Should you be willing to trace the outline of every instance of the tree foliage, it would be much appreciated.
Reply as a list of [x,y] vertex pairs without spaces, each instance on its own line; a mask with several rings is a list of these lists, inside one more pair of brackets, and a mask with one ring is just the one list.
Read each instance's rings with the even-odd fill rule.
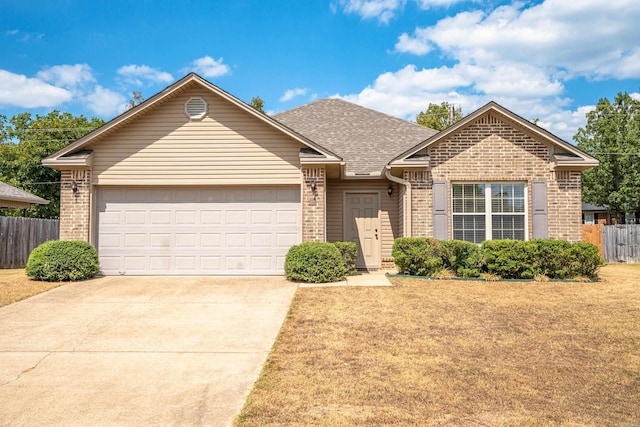
[[137,91],[133,91],[131,99],[128,101],[126,106],[127,110],[131,109],[143,102],[145,100],[141,92]]
[[440,105],[431,103],[429,103],[426,111],[419,113],[416,117],[416,123],[429,128],[440,131],[461,120],[463,116],[460,108],[446,102],[442,102]]
[[259,96],[257,97],[253,97],[251,100],[250,105],[262,113],[265,113],[264,109],[264,102]]
[[[69,113],[55,110],[46,115],[33,117],[28,113],[17,114],[10,119],[4,116],[0,116],[0,181],[14,186],[51,201],[48,205],[32,205],[27,211],[27,216],[42,218],[59,218],[60,180],[60,172],[42,165],[41,160],[91,131],[104,123],[101,119],[95,118],[89,119],[83,116],[75,116]],[[3,214],[18,214],[17,211],[4,211]]]
[[[637,212],[640,208],[640,101],[633,99],[627,92],[619,93],[611,103],[608,99],[600,99],[595,109],[587,114],[587,126],[580,128],[574,137],[578,147],[599,159],[599,166],[583,172],[582,177],[582,197],[585,202],[600,206],[608,206],[610,211],[620,214],[627,212]],[[617,217],[624,218],[624,214]]]

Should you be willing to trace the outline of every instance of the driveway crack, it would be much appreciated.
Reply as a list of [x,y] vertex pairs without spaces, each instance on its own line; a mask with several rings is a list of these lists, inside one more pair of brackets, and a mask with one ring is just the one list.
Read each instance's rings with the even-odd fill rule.
[[24,370],[18,374],[15,378],[0,384],[0,386],[5,386],[13,382],[15,382],[19,380],[23,375],[36,369],[48,356],[52,354],[52,352],[48,352],[40,358],[34,365]]

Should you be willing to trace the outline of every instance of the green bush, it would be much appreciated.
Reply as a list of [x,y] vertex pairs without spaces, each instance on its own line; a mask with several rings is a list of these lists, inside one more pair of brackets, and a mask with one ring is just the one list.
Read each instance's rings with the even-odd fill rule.
[[479,277],[481,273],[481,255],[479,246],[473,243],[459,240],[448,240],[441,242],[441,255],[444,265],[444,267],[454,272],[456,275],[464,277]]
[[337,247],[341,254],[345,267],[347,275],[353,275],[357,273],[357,264],[358,252],[356,243],[351,241],[337,241],[332,244]]
[[572,260],[571,267],[569,271],[570,277],[585,276],[593,279],[597,277],[598,270],[604,263],[599,254],[598,247],[590,243],[584,243],[580,242],[572,244],[569,250]]
[[599,267],[603,264],[596,246],[588,243],[571,243],[563,240],[535,239],[530,241],[508,240],[495,240],[483,242],[480,247],[472,243],[457,240],[441,241],[425,238],[399,238],[394,242],[393,251],[394,261],[401,272],[407,272],[413,275],[432,276],[443,268],[463,277],[479,277],[482,273],[505,279],[532,279],[537,276],[553,279],[570,279],[578,276],[596,278]]
[[529,249],[531,258],[532,268],[535,274],[541,274],[551,278],[564,279],[570,276],[571,256],[570,248],[572,244],[564,240],[539,239],[535,239],[528,242]]
[[481,246],[482,256],[482,261],[484,268],[488,273],[497,275],[504,279],[532,279],[535,274],[534,268],[532,262],[532,254],[531,247],[525,241],[505,239],[503,240],[496,240],[484,241]]
[[325,242],[306,242],[290,248],[286,256],[284,267],[287,280],[317,283],[334,282],[344,280],[346,276],[346,268],[340,250],[333,244]]
[[82,241],[48,241],[35,248],[30,254],[25,271],[28,276],[34,280],[54,282],[65,281],[74,281],[85,280],[94,277],[99,271],[99,263],[97,253],[94,247],[89,243]]
[[394,242],[392,250],[392,254],[394,261],[400,272],[404,273],[406,272],[412,275],[427,276],[432,275],[443,268],[443,261],[441,255],[441,241],[431,238],[397,238]]

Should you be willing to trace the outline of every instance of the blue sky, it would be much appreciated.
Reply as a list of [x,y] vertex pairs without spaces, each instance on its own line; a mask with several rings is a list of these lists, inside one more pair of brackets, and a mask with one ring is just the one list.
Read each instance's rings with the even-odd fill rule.
[[585,115],[601,97],[612,98],[621,90],[640,98],[640,4],[637,0],[548,0],[526,1],[482,0],[171,0],[112,0],[103,2],[72,0],[0,0],[0,113],[9,116],[25,111],[44,115],[53,109],[109,119],[122,112],[133,91],[140,91],[146,99],[192,70],[247,103],[254,95],[263,98],[267,112],[283,111],[321,98],[336,96],[410,121],[431,102],[447,101],[461,107],[466,115],[492,99],[527,119],[540,119],[539,124],[568,141],[585,122]]

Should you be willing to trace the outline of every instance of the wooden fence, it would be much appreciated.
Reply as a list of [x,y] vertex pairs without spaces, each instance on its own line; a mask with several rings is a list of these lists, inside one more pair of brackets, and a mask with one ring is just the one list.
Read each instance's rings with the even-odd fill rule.
[[0,268],[4,269],[25,267],[30,253],[35,247],[44,242],[50,240],[57,240],[59,237],[59,220],[16,217],[6,217],[0,216]]
[[599,249],[602,257],[608,262],[614,263],[618,262],[635,263],[640,263],[640,225],[636,224],[603,225],[597,224],[591,225],[583,225],[583,241],[595,244]]

